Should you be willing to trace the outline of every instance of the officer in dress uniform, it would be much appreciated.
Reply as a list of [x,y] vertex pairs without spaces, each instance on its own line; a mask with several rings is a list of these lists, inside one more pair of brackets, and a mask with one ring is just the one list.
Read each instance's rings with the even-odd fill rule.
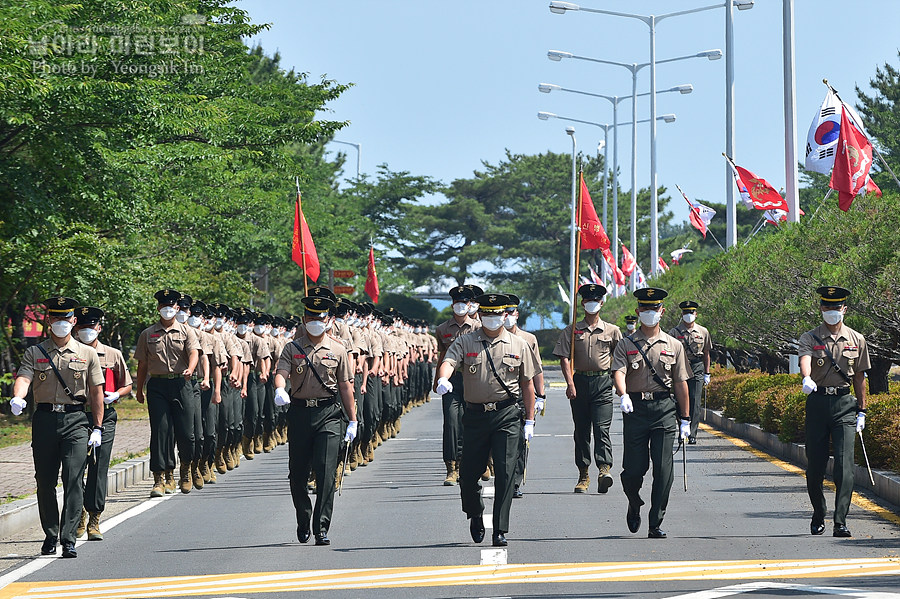
[[865,428],[866,391],[865,386],[865,371],[870,368],[870,359],[866,340],[863,336],[843,323],[849,291],[841,287],[827,286],[816,289],[820,299],[820,309],[824,322],[816,328],[803,334],[799,340],[799,361],[800,373],[803,377],[803,392],[807,394],[805,423],[807,466],[807,489],[814,510],[810,527],[812,535],[823,535],[825,528],[826,500],[823,490],[823,481],[829,454],[829,440],[834,449],[834,466],[833,477],[836,488],[833,530],[833,537],[850,537],[851,533],[846,524],[854,482],[854,436]]
[[[36,407],[32,422],[32,446],[39,514],[45,538],[40,551],[44,555],[56,554],[57,541],[61,542],[63,558],[77,558],[75,547],[76,531],[83,508],[83,488],[82,483],[88,451],[96,451],[102,443],[103,393],[104,379],[97,353],[93,348],[75,341],[71,334],[75,321],[74,311],[78,304],[72,298],[54,297],[45,301],[50,325],[50,338],[26,350],[17,373],[10,404],[13,415],[20,415],[26,406],[25,398],[31,385]],[[58,508],[56,486],[62,467],[63,507],[61,514]],[[85,403],[90,403],[92,411],[91,420],[85,413]]]
[[177,302],[183,294],[171,289],[162,289],[154,295],[158,303],[159,321],[144,330],[139,336],[134,355],[138,363],[136,398],[139,403],[145,403],[144,387],[146,382],[147,392],[146,398],[151,427],[150,446],[150,468],[154,476],[154,483],[150,497],[160,497],[167,491],[166,484],[173,484],[174,456],[168,449],[173,445],[177,445],[180,462],[180,475],[179,486],[182,493],[189,493],[192,487],[191,470],[195,447],[194,426],[195,406],[193,379],[199,360],[200,344],[194,331],[188,325],[176,322]]
[[[443,394],[442,400],[443,404],[443,457],[447,470],[444,485],[451,486],[456,484],[459,476],[459,461],[462,444],[462,420],[465,406],[463,376],[462,372],[454,372],[449,379],[451,390]],[[441,364],[450,345],[461,335],[473,332],[480,328],[480,323],[470,315],[469,309],[475,296],[468,286],[457,286],[448,291],[452,302],[453,317],[437,327],[435,334],[439,353],[437,363]],[[440,393],[437,389],[437,373],[433,386],[433,391]]]
[[[516,464],[519,456],[520,438],[523,434],[527,443],[534,435],[534,377],[541,372],[540,361],[523,339],[506,331],[503,325],[505,308],[510,302],[503,294],[484,294],[474,299],[478,303],[482,328],[472,333],[460,335],[448,348],[438,369],[437,392],[444,394],[454,389],[449,379],[454,370],[462,370],[466,404],[463,420],[463,447],[459,481],[462,509],[470,520],[470,531],[473,541],[480,543],[486,534],[483,519],[484,506],[479,478],[485,469],[490,455],[494,456],[495,486],[492,545],[507,546],[505,535],[509,530],[509,513],[513,496]],[[520,420],[523,409],[525,413],[524,431]]]
[[102,444],[95,450],[93,458],[87,461],[87,476],[84,489],[84,506],[80,523],[76,532],[77,538],[87,532],[88,541],[104,540],[99,527],[100,515],[104,511],[107,494],[107,477],[115,434],[117,419],[116,405],[121,398],[130,394],[132,389],[132,379],[122,352],[99,342],[98,335],[102,331],[101,322],[105,312],[95,307],[78,307],[76,313],[75,337],[82,343],[93,348],[97,352],[104,379],[104,406],[102,422]]
[[[305,331],[283,349],[278,362],[275,384],[277,405],[288,405],[289,473],[291,492],[297,518],[297,537],[302,544],[309,541],[311,531],[315,536],[315,545],[329,545],[328,532],[332,516],[336,475],[341,449],[341,440],[352,442],[358,432],[353,389],[353,376],[346,351],[341,343],[325,333],[328,310],[335,304],[332,299],[321,295],[303,297]],[[317,493],[315,509],[311,504],[307,489],[308,476],[311,469],[315,473]],[[290,395],[284,388],[290,379]],[[345,425],[345,413],[350,422]],[[312,532],[309,524],[312,517]]]
[[665,538],[666,534],[660,527],[663,521],[674,476],[672,447],[677,434],[686,439],[690,433],[689,399],[686,381],[690,378],[682,343],[660,330],[659,322],[664,310],[662,300],[668,295],[666,291],[656,288],[643,288],[633,292],[638,304],[636,311],[642,326],[633,334],[626,336],[616,347],[613,356],[614,381],[623,414],[623,468],[621,482],[629,503],[626,518],[629,531],[636,533],[641,525],[640,508],[644,503],[640,496],[642,482],[652,460],[653,468],[648,538]]
[[690,368],[692,372],[692,376],[688,383],[691,423],[691,433],[688,439],[689,444],[696,444],[696,437],[700,419],[701,402],[703,386],[710,383],[710,354],[712,346],[711,337],[708,330],[695,322],[699,305],[694,301],[689,300],[679,303],[682,314],[681,322],[669,331],[669,335],[676,338],[683,343]]
[[574,424],[575,462],[579,472],[579,478],[574,489],[574,493],[587,493],[590,485],[589,468],[591,461],[591,435],[593,431],[594,445],[593,459],[599,470],[598,483],[598,493],[606,493],[613,483],[613,478],[610,472],[613,462],[612,445],[609,432],[613,413],[613,393],[610,367],[613,353],[622,336],[618,327],[601,319],[599,313],[607,289],[601,284],[584,284],[578,290],[585,313],[584,319],[576,322],[574,352],[571,352],[572,330],[571,324],[561,332],[553,353],[560,358],[561,370],[567,385],[566,394],[569,399]]

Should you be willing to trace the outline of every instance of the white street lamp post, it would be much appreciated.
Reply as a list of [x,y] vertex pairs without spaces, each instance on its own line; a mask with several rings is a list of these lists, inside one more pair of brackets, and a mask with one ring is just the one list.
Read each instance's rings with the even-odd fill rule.
[[356,173],[356,179],[359,183],[360,175],[360,170],[361,148],[361,143],[350,142],[332,139],[331,141],[334,143],[343,144],[353,146],[357,150]]
[[577,287],[576,258],[576,235],[580,233],[577,231],[576,214],[576,203],[577,199],[576,184],[577,169],[576,158],[576,147],[575,128],[570,126],[566,128],[566,133],[572,138],[572,174],[571,197],[571,217],[570,224],[571,228],[570,243],[570,324],[574,327],[575,323],[576,309],[576,303],[575,298]]

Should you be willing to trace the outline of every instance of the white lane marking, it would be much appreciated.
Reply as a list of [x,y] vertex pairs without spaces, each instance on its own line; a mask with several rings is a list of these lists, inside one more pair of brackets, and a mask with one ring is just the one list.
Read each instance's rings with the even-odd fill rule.
[[490,549],[485,549],[481,550],[481,565],[507,565],[508,561],[507,550],[504,548],[494,548]]
[[825,587],[797,584],[769,582],[753,582],[722,587],[708,590],[673,596],[667,599],[715,599],[764,590],[789,590],[828,595],[834,595],[864,599],[897,599],[900,594],[834,587]]
[[[40,556],[20,567],[0,577],[0,591],[10,584],[38,571],[48,565],[60,555],[60,548],[57,547],[57,556]],[[111,518],[105,522],[103,530],[108,531],[129,519],[142,513],[175,496],[171,494],[158,498],[149,499],[134,507]],[[83,544],[86,540],[76,541],[76,548]]]
[[489,514],[485,513],[482,517],[485,529],[488,530],[492,530],[492,514]]

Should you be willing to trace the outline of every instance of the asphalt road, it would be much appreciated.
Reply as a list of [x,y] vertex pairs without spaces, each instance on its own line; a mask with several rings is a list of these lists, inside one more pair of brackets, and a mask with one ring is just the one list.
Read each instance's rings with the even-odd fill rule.
[[[442,486],[444,471],[440,453],[441,403],[434,400],[404,417],[401,434],[378,449],[375,462],[345,478],[342,496],[336,498],[330,548],[299,544],[287,480],[287,447],[257,458],[191,494],[146,501],[147,489],[140,489],[119,507],[120,515],[104,521],[105,541],[80,543],[76,560],[22,557],[39,552],[40,530],[1,543],[6,555],[0,564],[0,599],[12,597],[50,598],[199,597],[221,598],[328,597],[687,597],[702,599],[746,594],[752,597],[803,597],[827,594],[855,597],[900,597],[900,529],[878,515],[878,505],[853,506],[847,523],[855,537],[841,540],[830,536],[812,537],[808,532],[810,512],[802,475],[744,449],[728,438],[702,430],[698,445],[687,447],[688,492],[683,491],[680,455],[676,457],[676,479],[664,525],[668,539],[647,539],[646,506],[641,531],[631,535],[625,524],[626,501],[618,480],[621,460],[621,417],[617,410],[613,426],[616,483],[606,496],[596,493],[596,468],[592,468],[592,493],[576,495],[570,413],[562,388],[551,388],[546,416],[539,419],[530,452],[525,497],[514,502],[508,549],[500,550],[472,543],[456,487]],[[649,478],[643,496],[649,498]],[[493,481],[484,484],[490,495]]]

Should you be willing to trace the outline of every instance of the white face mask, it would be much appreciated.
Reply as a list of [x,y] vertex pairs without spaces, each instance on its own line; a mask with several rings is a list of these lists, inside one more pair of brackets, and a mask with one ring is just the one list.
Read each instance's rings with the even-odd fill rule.
[[626,329],[629,331],[634,331],[635,329],[635,324],[633,323],[630,323],[626,324]]
[[479,304],[475,303],[470,303],[468,308],[468,312],[469,314],[474,315],[478,310]]
[[602,304],[598,301],[586,301],[584,304],[584,308],[587,313],[592,314],[596,314],[600,309]]
[[78,331],[77,335],[80,341],[86,344],[91,344],[97,339],[98,335],[98,330],[91,328],[83,328]]
[[314,337],[318,337],[324,334],[327,330],[327,326],[325,322],[318,320],[310,320],[305,326],[307,331],[309,335]]
[[654,326],[658,324],[660,320],[662,315],[660,311],[652,310],[646,310],[639,313],[639,318],[642,324],[650,327]]
[[684,322],[689,324],[694,322],[696,319],[696,314],[694,313],[687,313],[683,314],[682,319]]
[[189,325],[190,326],[194,328],[199,328],[201,324],[201,318],[198,316],[193,316],[193,315],[189,317],[188,316],[187,321]]
[[503,325],[504,317],[501,315],[482,315],[481,318],[482,326],[488,330],[493,331],[500,329]]
[[245,335],[248,331],[250,329],[249,325],[245,324],[240,324],[238,325],[237,326],[237,334],[240,335]]
[[468,303],[457,302],[453,304],[452,308],[454,313],[458,316],[463,316],[469,313],[469,307]]
[[188,319],[189,317],[186,311],[180,310],[175,315],[176,321],[179,323],[185,323]]
[[174,306],[165,306],[159,309],[159,314],[163,320],[170,320],[176,316],[177,310]]
[[203,329],[204,331],[209,332],[214,328],[214,323],[212,322],[208,322],[204,325]]
[[74,325],[70,322],[62,320],[60,321],[56,321],[51,324],[51,331],[56,337],[63,338],[69,335]]
[[216,330],[222,330],[224,326],[224,318],[217,318],[215,322],[215,326]]
[[511,330],[516,326],[517,322],[517,315],[511,314],[506,314],[506,320],[504,324],[505,328]]
[[262,335],[265,330],[265,327],[261,325],[255,325],[253,328],[254,333],[258,335]]
[[823,311],[822,314],[823,319],[827,324],[831,325],[835,325],[841,322],[843,318],[843,313],[839,310],[829,310],[827,311]]

